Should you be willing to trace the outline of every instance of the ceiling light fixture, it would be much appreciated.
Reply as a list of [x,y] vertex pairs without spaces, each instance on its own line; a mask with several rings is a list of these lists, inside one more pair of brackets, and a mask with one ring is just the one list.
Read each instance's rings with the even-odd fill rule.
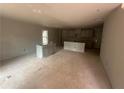
[[33,12],[37,12],[37,10],[36,9],[32,9]]
[[42,12],[39,8],[38,10],[36,9],[32,9],[33,12],[38,13],[42,13]]
[[41,13],[41,10],[38,10],[38,13]]

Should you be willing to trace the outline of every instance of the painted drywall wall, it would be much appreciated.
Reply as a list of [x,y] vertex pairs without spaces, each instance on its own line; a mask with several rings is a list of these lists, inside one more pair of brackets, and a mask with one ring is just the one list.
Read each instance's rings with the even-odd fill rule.
[[[2,35],[2,20],[0,15],[0,59],[2,59],[2,37],[1,39]],[[1,67],[2,63],[0,60],[0,65]]]
[[115,10],[113,11],[112,12],[107,18],[104,25],[103,34],[101,49],[101,58],[104,64],[104,66],[107,72],[113,88],[124,88],[124,40],[123,42],[124,38],[124,9],[123,9],[120,7]]
[[2,46],[2,53],[1,60],[12,58],[18,56],[30,53],[35,53],[36,48],[36,44],[38,44],[41,40],[41,34],[42,34],[41,30],[41,26],[39,25],[32,24],[20,21],[19,21],[12,19],[3,17],[1,18],[2,32],[2,37],[0,37],[0,41],[1,39],[2,41],[0,45],[1,48]]

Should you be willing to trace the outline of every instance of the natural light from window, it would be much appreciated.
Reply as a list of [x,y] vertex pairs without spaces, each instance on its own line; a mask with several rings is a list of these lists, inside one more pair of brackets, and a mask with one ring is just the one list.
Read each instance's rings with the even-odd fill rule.
[[47,45],[48,43],[48,31],[46,30],[45,29],[42,33],[42,43],[43,45]]

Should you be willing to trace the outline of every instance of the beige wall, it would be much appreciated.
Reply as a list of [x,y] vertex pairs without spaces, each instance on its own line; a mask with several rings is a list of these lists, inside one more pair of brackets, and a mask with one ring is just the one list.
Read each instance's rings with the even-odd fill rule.
[[0,28],[0,32],[1,30],[0,35],[0,60],[2,60],[12,58],[18,56],[25,55],[23,54],[35,53],[36,49],[36,45],[38,44],[42,44],[42,31],[44,30],[48,30],[48,36],[49,40],[48,41],[53,43],[57,45],[55,46],[61,46],[61,29],[53,28],[46,28],[39,25],[23,22],[21,21],[8,18],[3,17],[1,18],[0,19],[0,24],[1,22]]
[[[1,15],[0,17],[0,59],[2,59],[2,37],[1,39],[2,35],[2,24]],[[2,63],[0,61],[0,67]]]
[[2,38],[0,35],[0,40],[2,40],[1,45],[0,43],[0,47],[2,47],[2,50],[1,49],[0,51],[2,51],[2,55],[1,57],[0,55],[1,60],[2,60],[18,56],[23,55],[29,53],[35,52],[35,45],[39,43],[41,39],[41,33],[42,35],[41,30],[42,32],[41,27],[41,26],[28,23],[27,23],[20,21],[15,20],[3,17],[2,18],[2,26],[1,24],[2,28]]
[[101,58],[104,64],[106,70],[108,74],[113,88],[124,88],[124,9],[121,9],[119,6],[119,8],[113,11],[108,17],[105,22],[103,31],[103,35],[101,49]]

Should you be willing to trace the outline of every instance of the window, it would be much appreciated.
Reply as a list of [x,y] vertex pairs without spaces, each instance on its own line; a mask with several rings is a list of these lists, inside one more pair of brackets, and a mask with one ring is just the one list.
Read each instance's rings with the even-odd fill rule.
[[43,45],[47,45],[48,43],[48,31],[46,30],[45,29],[42,33],[42,43]]

